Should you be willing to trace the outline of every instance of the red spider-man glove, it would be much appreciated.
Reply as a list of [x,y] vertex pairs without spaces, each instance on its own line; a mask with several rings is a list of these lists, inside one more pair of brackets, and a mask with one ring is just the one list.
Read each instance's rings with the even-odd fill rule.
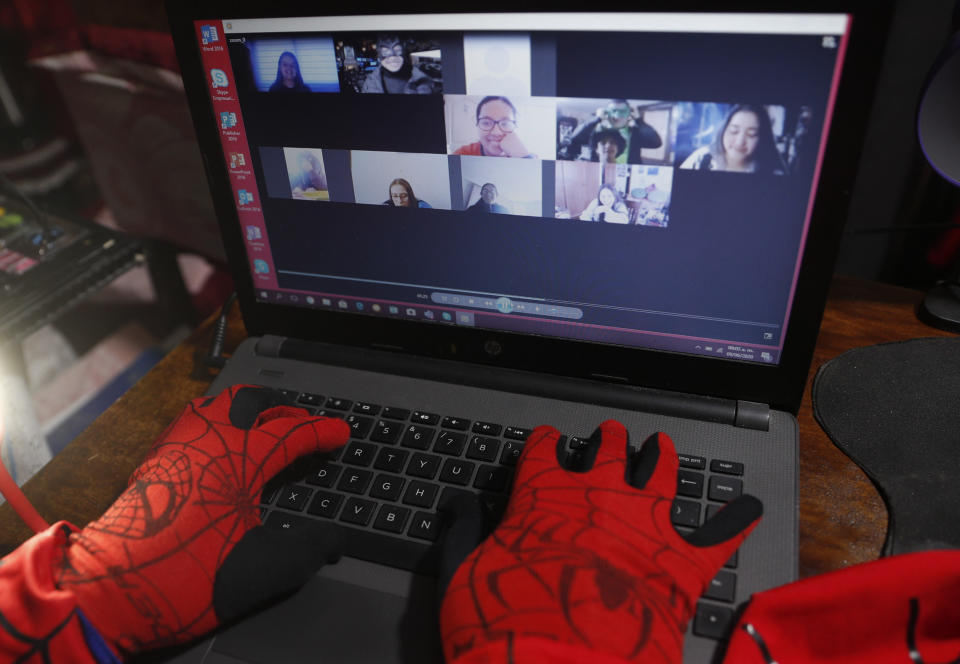
[[67,536],[52,555],[53,578],[58,590],[73,597],[82,613],[117,653],[125,656],[141,650],[189,641],[303,584],[322,564],[338,559],[341,543],[335,531],[320,524],[303,534],[271,531],[260,525],[258,507],[264,483],[297,458],[308,453],[332,450],[348,441],[350,427],[341,420],[308,416],[304,410],[286,405],[278,391],[249,386],[234,386],[215,397],[194,399],[154,445],[143,464],[133,473],[128,488],[100,519]]
[[[455,570],[441,607],[441,632],[447,664],[474,664],[482,662],[603,662],[680,663],[684,633],[702,591],[762,515],[762,504],[752,496],[739,497],[692,534],[682,537],[672,526],[670,514],[676,490],[678,461],[672,441],[665,433],[654,434],[635,455],[629,451],[627,431],[616,421],[606,421],[595,434],[580,472],[565,470],[559,462],[560,434],[552,427],[539,427],[531,434],[520,458],[512,494],[502,524]],[[478,523],[475,510],[464,519],[455,519],[449,531],[453,547],[463,550],[469,523]],[[441,582],[446,572],[441,562]]]
[[956,601],[960,593],[960,550],[938,550],[894,556],[809,578],[754,595],[731,637],[724,661],[730,664],[887,664],[939,664],[960,662],[960,610]]

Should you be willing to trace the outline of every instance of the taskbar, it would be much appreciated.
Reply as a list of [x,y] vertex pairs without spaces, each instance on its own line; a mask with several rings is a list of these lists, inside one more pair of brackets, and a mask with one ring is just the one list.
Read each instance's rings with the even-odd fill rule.
[[467,298],[460,299],[432,297],[430,301],[408,302],[369,298],[338,294],[268,289],[257,289],[256,298],[260,302],[365,315],[499,331],[541,335],[550,337],[690,354],[720,359],[776,365],[782,352],[777,346],[749,344],[730,340],[713,340],[687,336],[625,329],[583,322],[581,313],[573,315],[550,305],[540,305],[536,309],[520,306],[505,307],[501,301],[488,308],[485,302],[473,303]]

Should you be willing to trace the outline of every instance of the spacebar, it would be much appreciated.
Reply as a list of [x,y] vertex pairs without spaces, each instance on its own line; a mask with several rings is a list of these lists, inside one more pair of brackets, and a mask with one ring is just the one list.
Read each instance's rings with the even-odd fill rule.
[[344,545],[344,555],[432,576],[436,575],[438,556],[438,546],[418,542],[358,528],[351,527],[323,520],[273,510],[264,523],[269,528],[288,531],[318,523],[324,523],[337,529],[341,535]]
[[394,567],[436,577],[439,547],[393,536],[380,534],[372,531],[338,525],[344,540],[344,554],[353,557]]

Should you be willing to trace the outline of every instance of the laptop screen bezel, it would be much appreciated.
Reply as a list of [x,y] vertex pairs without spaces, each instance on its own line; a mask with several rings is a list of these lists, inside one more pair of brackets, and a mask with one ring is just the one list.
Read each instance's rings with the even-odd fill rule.
[[[251,336],[270,334],[389,350],[418,355],[695,394],[765,403],[776,409],[797,413],[803,394],[853,185],[891,12],[888,3],[845,2],[769,3],[730,2],[720,10],[715,3],[691,2],[647,3],[630,11],[665,11],[845,13],[852,16],[848,45],[793,301],[779,364],[773,365],[522,334],[303,308],[257,301],[232,189],[200,57],[194,26],[194,20],[317,15],[305,10],[303,3],[259,3],[168,0],[167,10],[189,104],[245,326]],[[371,8],[340,13],[403,13]]]

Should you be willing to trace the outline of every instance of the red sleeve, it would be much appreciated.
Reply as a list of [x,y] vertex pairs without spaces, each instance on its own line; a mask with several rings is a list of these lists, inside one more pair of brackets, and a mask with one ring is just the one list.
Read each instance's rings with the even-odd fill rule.
[[54,581],[55,570],[63,561],[67,537],[77,529],[65,522],[60,522],[33,537],[0,561],[0,661],[30,664],[46,662],[89,664],[107,664],[121,661],[106,645],[78,608],[74,595],[57,587]]
[[480,141],[459,147],[453,154],[457,155],[478,156],[483,156],[482,145],[481,147]]

